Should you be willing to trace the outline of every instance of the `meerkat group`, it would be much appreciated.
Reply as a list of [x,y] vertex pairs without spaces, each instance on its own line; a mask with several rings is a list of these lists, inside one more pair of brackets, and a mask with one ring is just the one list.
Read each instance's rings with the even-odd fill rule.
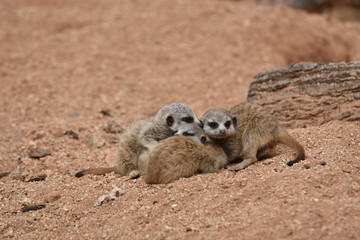
[[183,177],[188,177],[198,173],[210,173],[215,172],[239,159],[243,159],[240,163],[230,166],[230,170],[237,171],[243,169],[261,159],[275,156],[275,148],[277,144],[284,144],[293,149],[296,153],[295,159],[286,163],[290,166],[306,158],[303,146],[293,139],[278,122],[259,105],[248,103],[241,103],[227,110],[219,108],[211,109],[205,113],[199,121],[190,107],[184,104],[174,103],[165,106],[153,117],[135,122],[125,132],[120,139],[115,160],[115,166],[111,168],[101,168],[84,170],[77,173],[78,177],[88,174],[102,174],[114,171],[122,175],[128,175],[133,178],[143,175],[146,183],[168,183]]
[[115,162],[114,167],[104,168],[94,168],[80,171],[75,174],[76,177],[81,177],[88,174],[102,175],[108,173],[115,172],[124,176],[129,175],[130,178],[138,178],[145,169],[139,169],[139,166],[147,166],[147,164],[142,162],[139,164],[139,159],[146,161],[148,159],[140,155],[147,155],[150,150],[154,148],[159,141],[175,135],[181,135],[188,136],[198,141],[205,141],[206,139],[204,132],[201,136],[201,131],[199,131],[201,123],[196,117],[195,113],[193,111],[188,105],[180,103],[171,103],[162,108],[153,116],[147,119],[138,120],[130,125],[121,136],[115,152]]

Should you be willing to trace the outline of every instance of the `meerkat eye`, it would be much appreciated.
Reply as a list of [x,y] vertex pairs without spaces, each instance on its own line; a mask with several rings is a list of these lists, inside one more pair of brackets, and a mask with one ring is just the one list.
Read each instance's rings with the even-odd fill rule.
[[183,136],[195,136],[195,134],[193,133],[185,132],[184,131]]
[[201,136],[200,142],[203,144],[205,144],[207,140],[205,136],[203,136],[202,138]]
[[224,124],[227,129],[231,126],[231,121],[229,120],[230,121],[226,121],[225,124]]
[[181,119],[183,121],[187,123],[193,123],[194,122],[194,118],[189,116],[187,117],[185,117]]
[[172,116],[168,116],[166,119],[167,124],[169,127],[173,125],[174,121],[174,118]]
[[207,124],[211,127],[210,128],[216,129],[218,127],[218,123],[214,122],[210,122]]

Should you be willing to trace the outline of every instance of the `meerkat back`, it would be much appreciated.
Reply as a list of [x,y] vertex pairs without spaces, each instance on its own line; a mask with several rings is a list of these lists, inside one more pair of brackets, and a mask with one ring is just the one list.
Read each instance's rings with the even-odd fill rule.
[[[198,143],[205,144],[207,140],[206,136],[203,130],[199,125],[195,124],[187,124],[180,126],[180,129],[173,135],[176,136],[182,136],[187,137]],[[148,168],[149,156],[151,152],[159,143],[157,142],[154,144],[147,144],[143,151],[141,153],[138,158],[138,168],[141,175],[145,174]],[[160,143],[164,141],[163,139]]]
[[229,112],[237,118],[237,140],[241,149],[242,162],[230,168],[230,170],[240,170],[257,161],[257,159],[264,157],[272,157],[274,154],[275,148],[277,144],[281,143],[288,146],[296,152],[296,158],[293,160],[288,162],[289,167],[290,166],[299,161],[305,159],[305,152],[303,147],[293,138],[287,132],[277,121],[274,117],[267,113],[267,111],[262,107],[258,105],[245,102],[232,107]]
[[186,137],[177,136],[166,139],[161,142],[150,152],[149,156],[149,160],[148,167],[146,173],[144,177],[145,182],[151,184],[164,183],[168,183],[173,181],[181,177],[188,177],[195,173],[199,166],[198,161],[194,161],[187,156],[193,149],[198,147],[198,143]]
[[210,145],[204,145],[189,138],[178,136],[174,136],[163,141],[158,144],[149,155],[149,161],[147,171],[144,177],[145,182],[151,184],[168,183],[183,177],[189,177],[194,175],[197,173],[208,173],[217,172],[218,170],[226,165],[227,161],[226,155],[220,146],[214,147]]

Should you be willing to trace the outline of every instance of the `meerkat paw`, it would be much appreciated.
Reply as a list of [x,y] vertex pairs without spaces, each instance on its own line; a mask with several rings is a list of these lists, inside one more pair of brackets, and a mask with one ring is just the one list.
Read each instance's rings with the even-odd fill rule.
[[227,170],[235,172],[237,172],[245,168],[246,167],[238,167],[236,164],[235,166],[229,167],[227,167]]
[[138,170],[134,170],[130,172],[129,177],[131,179],[136,179],[140,177],[140,172]]
[[228,168],[228,170],[232,171],[236,171],[235,172],[243,169],[247,167],[253,163],[257,161],[256,160],[255,158],[248,158],[246,159],[245,159],[241,162],[235,165]]

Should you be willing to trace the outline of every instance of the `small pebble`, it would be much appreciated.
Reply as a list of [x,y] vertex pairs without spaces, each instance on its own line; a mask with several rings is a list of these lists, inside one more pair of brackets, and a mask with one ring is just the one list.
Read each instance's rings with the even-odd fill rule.
[[29,152],[28,156],[31,158],[38,159],[52,154],[51,153],[49,150],[41,148],[29,148]]
[[51,203],[56,201],[61,198],[61,197],[60,193],[56,192],[49,194],[45,196],[44,201],[47,203]]
[[78,134],[75,132],[71,130],[69,130],[65,132],[64,135],[69,136],[71,138],[78,140],[79,138]]
[[310,169],[310,165],[306,164],[305,163],[303,167],[306,169]]
[[79,112],[72,112],[72,113],[68,115],[71,117],[78,117],[80,115]]
[[0,178],[4,177],[10,174],[10,172],[1,172],[0,174]]
[[43,204],[40,204],[36,205],[26,205],[21,208],[21,212],[26,212],[30,211],[39,210],[45,207],[47,205]]
[[111,116],[111,111],[108,109],[104,109],[99,112],[104,116],[106,116],[111,117],[112,115]]
[[44,181],[45,180],[47,176],[45,175],[40,175],[40,176],[32,178],[26,181],[27,182],[33,182]]

